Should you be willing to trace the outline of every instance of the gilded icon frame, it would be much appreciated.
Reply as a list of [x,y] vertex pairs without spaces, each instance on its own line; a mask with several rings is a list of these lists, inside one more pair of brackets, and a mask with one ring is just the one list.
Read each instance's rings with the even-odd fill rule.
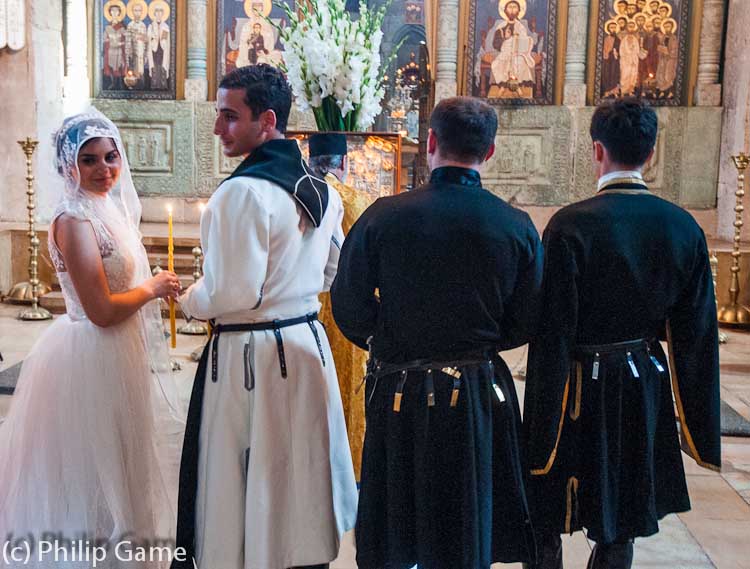
[[[115,0],[115,3],[125,6],[126,13],[121,21],[126,24],[131,22],[130,6],[133,2],[144,4],[148,7],[155,2],[164,2],[168,7],[168,16],[164,19],[170,30],[168,47],[170,54],[166,89],[154,89],[144,88],[136,84],[129,88],[125,83],[125,76],[112,87],[104,88],[105,75],[104,71],[105,57],[104,50],[105,32],[109,19],[105,20],[105,8],[114,0],[93,0],[92,19],[90,23],[92,33],[89,48],[92,63],[91,90],[94,98],[113,99],[170,100],[182,98],[186,52],[184,33],[186,17],[184,10],[185,0],[147,0],[139,2],[123,0]],[[151,23],[152,14],[145,14],[143,20]],[[125,74],[130,75],[132,71],[127,60]]]
[[[684,0],[680,7],[682,24],[679,31],[685,35],[679,46],[679,58],[677,80],[681,84],[676,90],[679,94],[675,101],[666,101],[660,102],[648,99],[649,103],[660,107],[694,106],[694,95],[697,78],[698,59],[700,47],[701,19],[704,4],[703,0]],[[587,104],[592,105],[597,105],[603,100],[600,93],[601,81],[601,57],[603,40],[602,27],[607,18],[607,14],[601,8],[606,4],[608,0],[593,0],[590,8],[589,19],[587,62]]]
[[[515,98],[502,99],[496,98],[484,98],[487,102],[495,106],[506,107],[545,105],[558,105],[562,103],[562,98],[564,79],[564,61],[567,27],[568,0],[548,0],[548,9],[547,25],[545,29],[546,39],[546,56],[544,65],[547,79],[542,96],[536,96],[531,99]],[[463,95],[474,95],[472,80],[476,70],[476,54],[474,48],[477,35],[477,3],[481,0],[471,0],[460,3],[459,18],[460,33],[458,49],[457,66],[458,92]],[[498,2],[490,0],[493,5]]]
[[[230,0],[211,0],[214,9],[211,13],[213,21],[213,31],[210,46],[211,44],[213,52],[208,60],[213,67],[213,82],[218,83],[227,72],[225,49],[230,38],[226,38],[225,20],[227,16],[232,17],[227,11],[227,3],[239,4]],[[281,9],[271,0],[254,0],[257,2],[264,5],[264,10],[281,17]],[[239,50],[240,34],[235,23],[234,34],[230,41],[237,42]],[[245,14],[249,19],[248,6],[252,4],[253,0],[245,0],[242,4]],[[296,0],[284,0],[291,9],[296,9]],[[271,50],[275,50],[276,46],[270,46]]]

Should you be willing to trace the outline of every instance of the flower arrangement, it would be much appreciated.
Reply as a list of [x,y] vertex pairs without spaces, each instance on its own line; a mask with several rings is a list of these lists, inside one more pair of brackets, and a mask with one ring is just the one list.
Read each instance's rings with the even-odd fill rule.
[[376,10],[370,10],[364,0],[360,0],[360,17],[354,22],[345,8],[346,0],[308,0],[299,3],[296,12],[285,3],[278,3],[286,12],[288,25],[284,27],[273,24],[278,30],[285,49],[282,70],[286,73],[300,111],[312,109],[318,129],[322,131],[363,131],[370,127],[381,110],[380,104],[384,94],[383,72],[388,62],[381,66],[380,50],[383,33],[381,28],[390,0]]

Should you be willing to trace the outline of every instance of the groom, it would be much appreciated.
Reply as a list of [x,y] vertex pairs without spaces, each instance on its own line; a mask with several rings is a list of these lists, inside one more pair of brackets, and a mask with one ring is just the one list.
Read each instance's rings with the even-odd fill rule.
[[235,69],[219,85],[214,133],[219,136],[225,156],[246,156],[236,170],[221,184],[208,203],[201,220],[201,243],[205,253],[204,277],[188,289],[179,301],[186,316],[214,320],[213,332],[199,364],[191,399],[181,464],[177,546],[187,549],[187,562],[173,564],[173,568],[214,569],[322,567],[337,557],[341,534],[353,527],[356,515],[357,493],[334,363],[325,330],[317,320],[318,294],[328,289],[334,277],[343,236],[341,226],[343,211],[340,196],[323,182],[311,176],[296,142],[284,138],[292,97],[288,84],[278,69],[264,64]]

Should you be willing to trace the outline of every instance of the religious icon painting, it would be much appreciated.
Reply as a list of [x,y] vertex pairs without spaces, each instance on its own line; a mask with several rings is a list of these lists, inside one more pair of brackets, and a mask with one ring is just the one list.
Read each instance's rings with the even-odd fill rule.
[[470,0],[468,15],[467,60],[465,64],[464,93],[487,99],[490,103],[502,105],[554,104],[558,15],[558,2],[554,0]]
[[95,73],[95,96],[102,98],[133,99],[174,99],[176,95],[175,64],[176,43],[175,38],[175,0],[98,0],[96,4],[95,47],[96,58]]
[[594,103],[622,96],[635,96],[647,99],[652,105],[677,106],[684,104],[688,33],[688,0],[600,0],[597,25],[597,49],[594,88]]
[[[219,79],[229,72],[240,67],[262,63],[278,66],[283,63],[283,47],[277,26],[284,28],[287,24],[285,10],[272,0],[218,0],[217,11],[217,75]],[[295,9],[295,0],[283,0],[291,9]]]

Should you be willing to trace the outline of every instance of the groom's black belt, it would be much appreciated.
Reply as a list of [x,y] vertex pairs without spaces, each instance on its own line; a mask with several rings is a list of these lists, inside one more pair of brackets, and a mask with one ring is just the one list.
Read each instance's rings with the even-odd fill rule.
[[287,378],[287,368],[281,329],[307,322],[315,338],[321,359],[325,366],[325,360],[321,340],[314,323],[318,318],[318,313],[314,312],[303,316],[287,319],[264,322],[232,324],[217,324],[212,327],[212,381],[217,383],[218,355],[219,338],[222,333],[242,332],[268,330],[273,330],[276,340],[282,377]]
[[421,359],[399,363],[389,363],[371,357],[368,363],[368,369],[363,384],[370,379],[375,380],[367,401],[368,406],[375,393],[379,379],[386,376],[400,374],[400,378],[397,384],[394,396],[393,411],[400,412],[405,385],[409,374],[415,372],[420,372],[419,376],[424,378],[427,395],[427,404],[430,408],[435,406],[435,392],[433,372],[439,372],[452,378],[453,385],[450,402],[450,407],[457,407],[462,375],[465,367],[476,366],[487,366],[493,387],[500,401],[504,403],[505,397],[495,378],[495,365],[494,361],[497,357],[497,350],[485,349],[465,353],[450,359]]

